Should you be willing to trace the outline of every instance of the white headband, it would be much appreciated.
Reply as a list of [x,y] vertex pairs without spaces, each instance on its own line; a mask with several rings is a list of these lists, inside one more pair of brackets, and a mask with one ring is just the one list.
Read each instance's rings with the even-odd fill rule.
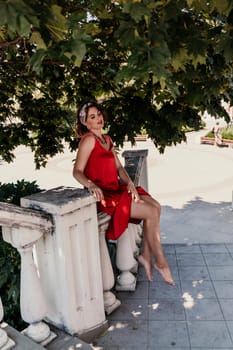
[[86,109],[93,104],[90,102],[86,103],[85,103],[81,109],[79,113],[79,117],[81,124],[85,125],[86,120],[87,116]]

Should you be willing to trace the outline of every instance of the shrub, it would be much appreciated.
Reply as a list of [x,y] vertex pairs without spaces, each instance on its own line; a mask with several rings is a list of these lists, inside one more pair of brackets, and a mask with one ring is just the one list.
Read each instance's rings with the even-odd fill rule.
[[228,126],[222,129],[222,138],[227,139],[233,140],[233,125],[229,126]]
[[[0,279],[0,295],[3,303],[4,311],[4,321],[18,330],[22,330],[26,325],[22,319],[20,313],[20,304],[19,300],[20,296],[20,256],[17,250],[3,240],[2,236],[1,227],[0,228],[0,272],[1,270]],[[11,183],[4,184],[0,183],[0,201],[11,203],[18,205],[20,204],[20,198],[41,191],[35,181],[29,182],[22,180],[15,183],[17,184]]]
[[[225,139],[233,140],[233,125],[229,126],[227,126],[223,128],[222,128],[221,132],[222,134],[222,138]],[[214,134],[213,130],[209,131],[205,136],[205,137],[209,137],[214,138]]]

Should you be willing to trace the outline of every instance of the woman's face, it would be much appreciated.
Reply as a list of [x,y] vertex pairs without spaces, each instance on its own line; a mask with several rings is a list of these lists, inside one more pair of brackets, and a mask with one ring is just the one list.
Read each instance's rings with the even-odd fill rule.
[[85,124],[88,130],[100,130],[103,128],[104,124],[104,120],[102,112],[97,109],[97,108],[93,106],[94,107],[89,107]]

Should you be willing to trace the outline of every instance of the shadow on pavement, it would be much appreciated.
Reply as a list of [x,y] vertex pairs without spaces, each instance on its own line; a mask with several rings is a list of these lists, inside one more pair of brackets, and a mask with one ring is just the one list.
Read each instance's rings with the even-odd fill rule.
[[185,243],[189,244],[196,243],[210,243],[233,242],[233,219],[232,202],[224,202],[214,203],[203,201],[200,197],[196,197],[195,199],[188,202],[181,208],[174,208],[170,206],[162,206],[161,223],[161,235],[163,243]]

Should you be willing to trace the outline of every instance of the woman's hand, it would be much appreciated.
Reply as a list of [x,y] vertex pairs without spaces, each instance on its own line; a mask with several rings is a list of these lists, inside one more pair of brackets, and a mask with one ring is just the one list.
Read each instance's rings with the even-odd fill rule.
[[140,197],[137,191],[137,190],[134,185],[132,181],[129,181],[127,186],[129,194],[130,192],[132,196],[132,198],[135,202],[139,202],[140,201]]
[[102,188],[100,188],[93,183],[91,181],[90,184],[88,187],[89,192],[95,197],[97,201],[100,201],[104,199],[103,193],[101,189]]

